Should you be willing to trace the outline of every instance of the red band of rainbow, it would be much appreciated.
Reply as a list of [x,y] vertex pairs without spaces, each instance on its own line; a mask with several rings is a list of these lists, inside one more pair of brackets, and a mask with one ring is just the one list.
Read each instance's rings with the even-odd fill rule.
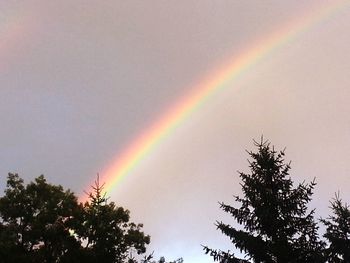
[[237,77],[246,71],[277,48],[282,46],[293,39],[322,21],[337,13],[337,11],[344,8],[350,2],[346,1],[326,1],[324,4],[316,7],[307,13],[282,27],[277,31],[258,41],[233,58],[220,69],[207,76],[199,83],[190,89],[190,92],[177,102],[162,116],[151,125],[134,140],[130,144],[115,160],[103,173],[102,182],[105,182],[106,192],[110,194],[128,174],[129,176],[133,170],[141,161],[151,151],[179,125],[191,114],[216,93],[227,87],[233,88],[233,83]]

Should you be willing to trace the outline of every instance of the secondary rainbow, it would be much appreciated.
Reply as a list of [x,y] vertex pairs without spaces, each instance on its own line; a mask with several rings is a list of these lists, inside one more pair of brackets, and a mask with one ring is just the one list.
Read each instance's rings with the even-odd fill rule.
[[310,11],[287,24],[275,32],[257,41],[253,45],[234,56],[218,70],[213,72],[196,85],[190,89],[190,92],[177,102],[163,115],[151,125],[134,140],[128,146],[103,172],[101,181],[105,183],[105,190],[108,194],[128,175],[130,175],[133,170],[142,160],[147,155],[179,125],[186,120],[187,117],[195,112],[204,103],[216,93],[227,87],[233,88],[233,83],[239,76],[273,51],[287,43],[317,24],[333,15],[339,10],[344,8],[349,1],[329,1],[322,5],[318,6]]
[[[9,5],[7,8],[5,4],[0,17],[0,72],[4,69],[10,67],[14,61],[13,60],[14,57],[19,57],[18,53],[23,51],[23,47],[26,47],[26,37],[32,34],[36,26],[33,20],[29,15],[24,13],[19,10],[12,10]],[[17,47],[22,47],[21,51]],[[12,56],[15,52],[16,56]]]

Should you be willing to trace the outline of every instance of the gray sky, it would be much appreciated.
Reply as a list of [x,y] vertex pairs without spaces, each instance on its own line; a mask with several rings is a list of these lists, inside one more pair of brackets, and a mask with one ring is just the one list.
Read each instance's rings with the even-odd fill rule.
[[[85,187],[139,135],[180,98],[186,95],[194,84],[215,72],[220,65],[232,59],[257,39],[262,39],[305,13],[311,13],[327,1],[280,1],[276,0],[222,1],[39,1],[0,1],[0,165],[0,190],[4,190],[7,172],[17,172],[28,182],[43,173],[50,182],[63,185],[81,195]],[[252,149],[252,139],[265,135],[279,150],[287,146],[286,159],[292,161],[292,177],[298,182],[316,177],[318,183],[312,206],[317,207],[318,215],[327,216],[328,202],[338,190],[345,201],[349,202],[350,110],[350,33],[350,5],[344,5],[338,12],[326,18],[271,53],[203,105],[200,109],[191,115],[140,163],[111,193],[111,200],[131,210],[133,221],[145,223],[145,231],[153,237],[150,251],[154,250],[157,257],[163,255],[171,259],[182,256],[186,262],[212,262],[208,256],[203,255],[200,243],[223,249],[230,248],[228,240],[215,229],[214,220],[232,221],[218,208],[218,201],[233,202],[232,195],[239,193],[239,180],[236,170],[248,171],[246,149]]]

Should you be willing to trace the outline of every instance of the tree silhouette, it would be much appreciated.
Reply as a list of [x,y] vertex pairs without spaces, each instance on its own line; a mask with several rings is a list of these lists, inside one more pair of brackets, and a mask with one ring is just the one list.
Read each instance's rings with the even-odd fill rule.
[[326,228],[326,232],[323,236],[329,241],[329,245],[326,250],[328,261],[336,263],[341,262],[350,262],[350,213],[349,206],[345,203],[344,205],[338,194],[331,203],[331,207],[333,214],[327,219],[320,219],[325,224]]
[[25,187],[22,179],[16,174],[9,174],[5,194],[0,200],[0,262],[63,262],[67,258],[73,258],[74,253],[78,253],[79,247],[79,242],[69,233],[72,226],[73,216],[79,209],[76,197],[69,190],[64,192],[62,187],[48,184],[43,176],[40,176]]
[[82,262],[93,263],[97,262],[112,263],[123,263],[130,262],[133,253],[140,254],[146,252],[146,246],[150,241],[150,237],[141,231],[143,225],[129,222],[130,216],[129,211],[117,206],[112,202],[108,202],[107,198],[102,194],[103,188],[97,179],[89,196],[89,201],[84,204],[78,203],[77,198],[72,192],[63,190],[62,186],[48,185],[44,176],[40,176],[26,186],[23,181],[17,174],[9,174],[4,196],[0,198],[0,263],[31,262],[35,263],[40,262],[50,263],[55,262],[65,263],[76,262]]
[[308,211],[307,205],[310,201],[315,184],[314,180],[308,184],[302,183],[294,187],[293,182],[289,176],[290,164],[284,161],[284,151],[277,152],[269,143],[262,138],[260,142],[253,141],[257,148],[257,152],[248,152],[250,158],[249,162],[250,174],[240,172],[241,184],[243,197],[235,196],[235,201],[241,205],[237,208],[220,202],[220,207],[234,218],[241,227],[236,227],[220,222],[216,223],[217,228],[224,234],[229,237],[235,248],[245,254],[245,259],[238,258],[233,253],[216,250],[204,246],[205,252],[213,257],[214,261],[225,262],[325,262],[323,253],[324,243],[320,241],[317,232],[318,228],[314,219],[314,210]]
[[[184,262],[183,258],[179,258],[173,261],[165,261],[167,260],[163,257],[159,257],[161,258],[157,261],[153,260],[153,252],[150,254],[145,256],[144,259],[141,260],[141,263],[182,263]],[[138,262],[136,261],[132,262],[129,263],[131,263]]]
[[126,261],[128,257],[132,257],[133,252],[140,254],[145,253],[146,249],[146,245],[150,243],[150,237],[141,231],[143,225],[129,222],[130,216],[128,211],[121,207],[117,207],[114,202],[108,202],[108,200],[103,192],[104,185],[100,185],[98,176],[95,184],[92,188],[92,192],[88,193],[89,197],[89,201],[85,203],[81,220],[80,228],[77,229],[76,234],[79,239],[85,244],[84,252],[87,254],[86,261],[91,262],[103,262],[107,263],[112,262],[120,263]]

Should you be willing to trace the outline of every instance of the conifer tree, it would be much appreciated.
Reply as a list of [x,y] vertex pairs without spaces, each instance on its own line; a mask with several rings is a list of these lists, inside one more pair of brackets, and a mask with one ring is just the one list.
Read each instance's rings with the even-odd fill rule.
[[243,197],[235,196],[235,201],[240,205],[236,207],[220,202],[220,207],[234,218],[238,225],[234,226],[220,222],[216,223],[217,228],[225,235],[229,237],[235,248],[240,250],[245,255],[244,259],[236,257],[233,253],[204,247],[205,252],[213,257],[214,261],[225,263],[240,262],[284,262],[324,262],[323,250],[324,244],[319,239],[317,232],[318,228],[314,219],[314,210],[309,211],[307,206],[311,199],[315,184],[314,180],[310,184],[301,183],[295,186],[289,176],[290,164],[284,161],[284,151],[277,152],[270,144],[262,138],[260,142],[253,141],[258,152],[248,151],[250,158],[249,163],[250,173],[239,172]]
[[345,205],[337,194],[334,199],[331,203],[331,207],[333,214],[327,219],[320,219],[325,224],[326,228],[326,232],[324,236],[329,242],[329,245],[326,250],[328,262],[336,263],[345,262],[350,262],[350,211],[349,207],[345,202]]
[[117,207],[114,202],[109,202],[103,190],[104,185],[100,185],[98,176],[95,184],[92,188],[92,192],[88,193],[89,197],[89,201],[84,204],[84,211],[82,215],[80,227],[76,233],[77,237],[81,239],[85,245],[84,251],[86,256],[85,262],[94,262],[115,263],[130,262],[132,257],[132,253],[141,254],[145,253],[146,247],[150,242],[150,236],[146,235],[141,231],[143,226],[142,224],[137,224],[129,222],[130,218],[129,211],[121,207]]

